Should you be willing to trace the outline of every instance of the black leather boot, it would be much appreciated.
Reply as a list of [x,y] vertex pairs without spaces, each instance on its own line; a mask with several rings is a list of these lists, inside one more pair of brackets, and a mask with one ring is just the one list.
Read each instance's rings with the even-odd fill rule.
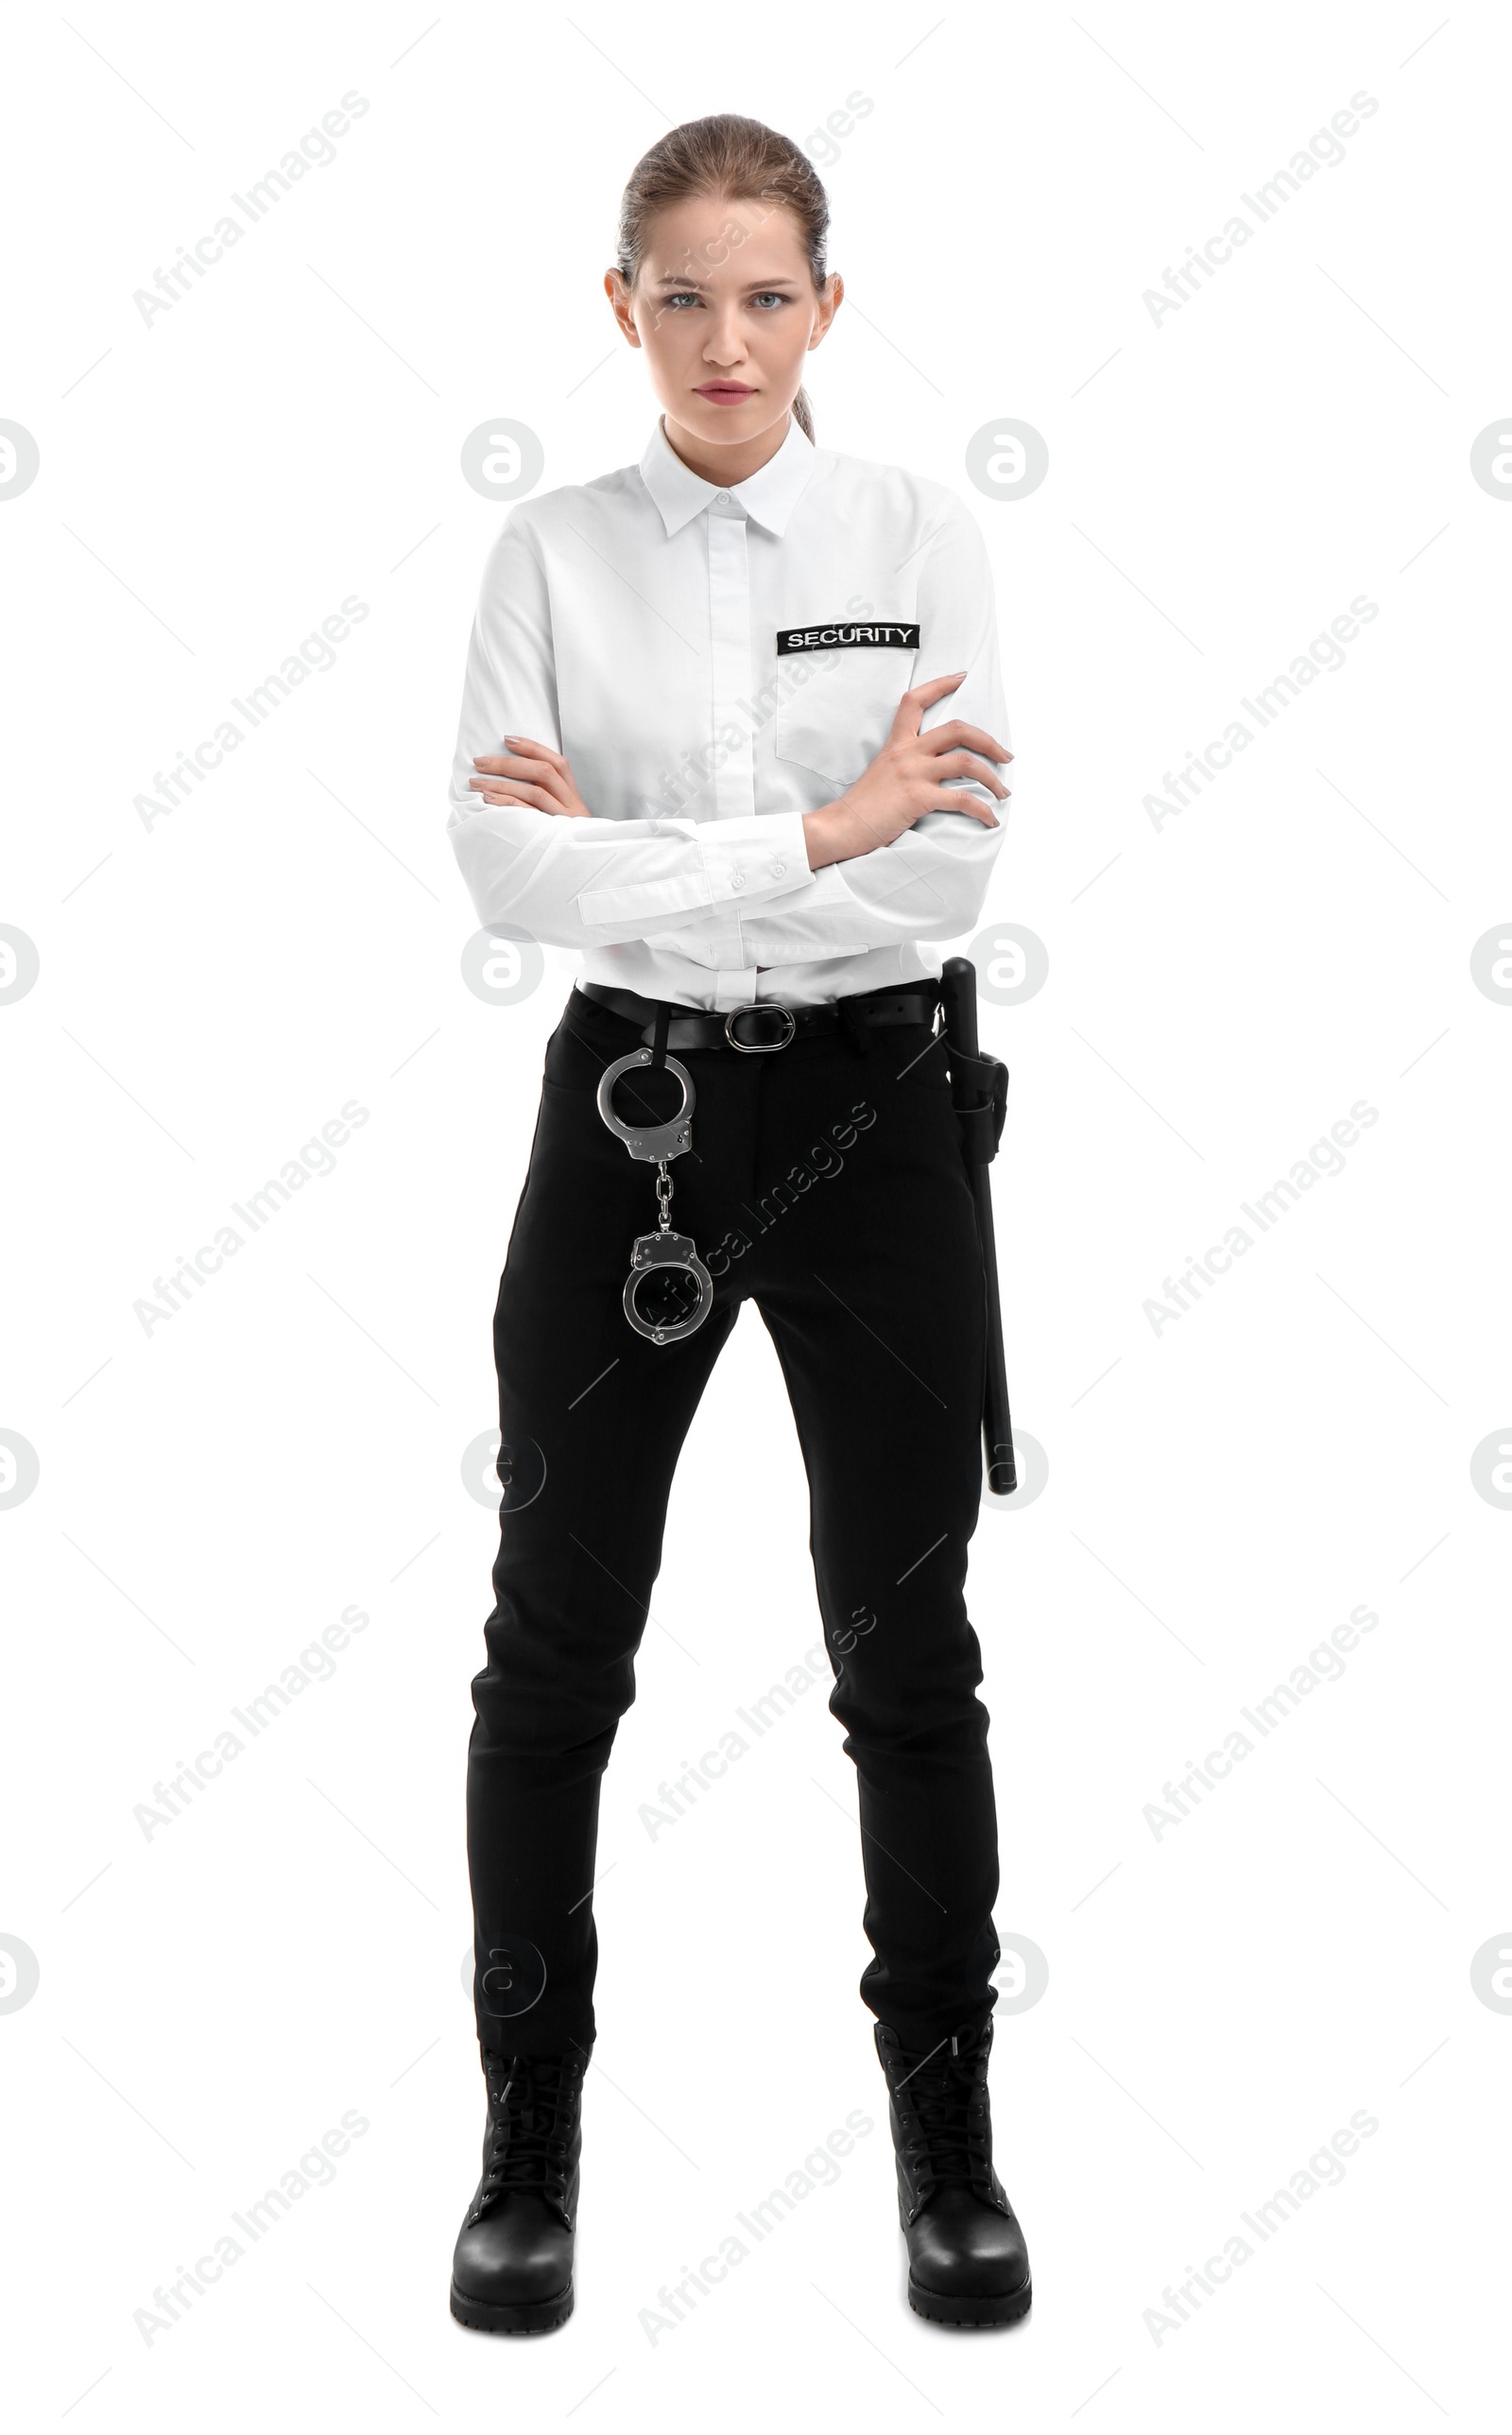
[[908,2299],[913,2310],[939,2323],[963,2326],[1003,2325],[1023,2315],[1032,2302],[1030,2270],[1023,2235],[992,2164],[987,2070],[992,2034],[990,2016],[981,2027],[966,2023],[928,2053],[905,2047],[894,2031],[878,2022],[874,2036],[888,2085],[890,2125],[897,2162],[900,2217],[909,2255]]
[[450,2299],[451,2314],[468,2327],[497,2333],[543,2331],[561,2324],[572,2312],[575,2222],[580,2176],[582,2081],[588,2057],[580,2047],[562,2057],[507,2056],[482,2051],[490,2114],[484,2139],[482,2178],[455,2244]]

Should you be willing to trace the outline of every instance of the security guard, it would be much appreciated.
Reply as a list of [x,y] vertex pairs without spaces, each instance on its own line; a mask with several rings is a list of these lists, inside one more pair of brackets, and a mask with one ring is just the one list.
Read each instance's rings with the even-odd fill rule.
[[581,975],[546,1050],[540,1114],[494,1314],[505,1498],[467,1777],[477,2025],[490,2098],[482,2180],[455,2247],[451,2307],[463,2323],[497,2332],[545,2329],[570,2314],[583,2076],[594,2039],[593,1887],[599,1784],[633,1684],[676,1459],[706,1380],[744,1302],[755,1304],[779,1353],[812,1492],[812,1549],[838,1719],[857,1772],[871,1960],[861,1981],[887,2081],[913,2306],[944,2323],[1005,2323],[1030,2304],[1024,2242],[992,2164],[987,2091],[999,1869],[979,1649],[962,1595],[980,1496],[985,1270],[936,1018],[941,941],[973,928],[999,846],[1007,751],[989,571],[976,525],[951,492],[902,471],[816,449],[800,373],[844,293],[824,268],[825,198],[807,158],[756,121],[723,116],[672,130],[631,177],[609,292],[624,337],[645,354],[663,412],[637,465],[518,505],[489,556],[468,663],[449,829],[479,921],[581,951]]

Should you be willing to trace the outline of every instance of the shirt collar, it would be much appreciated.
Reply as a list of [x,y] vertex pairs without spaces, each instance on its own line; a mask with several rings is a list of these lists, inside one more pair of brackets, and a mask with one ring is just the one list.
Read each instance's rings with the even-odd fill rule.
[[[776,536],[782,536],[791,511],[814,474],[816,450],[794,417],[780,449],[761,469],[728,492],[752,520]],[[696,475],[672,449],[659,418],[639,465],[642,475],[670,539],[720,494],[717,487]]]

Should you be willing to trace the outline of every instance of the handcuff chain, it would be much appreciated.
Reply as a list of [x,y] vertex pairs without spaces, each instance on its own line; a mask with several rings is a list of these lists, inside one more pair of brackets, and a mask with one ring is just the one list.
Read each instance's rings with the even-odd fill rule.
[[670,1210],[673,1187],[667,1162],[663,1159],[659,1164],[656,1186],[659,1207],[659,1229],[662,1232],[670,1231]]

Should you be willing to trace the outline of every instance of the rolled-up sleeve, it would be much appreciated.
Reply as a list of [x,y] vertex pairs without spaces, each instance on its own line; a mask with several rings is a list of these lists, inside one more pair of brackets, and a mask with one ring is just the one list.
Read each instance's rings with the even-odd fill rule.
[[518,511],[498,538],[487,562],[470,644],[451,790],[448,833],[481,926],[508,924],[545,943],[576,948],[637,940],[718,914],[745,913],[812,885],[801,813],[756,815],[713,822],[674,818],[609,819],[554,814],[523,805],[489,805],[470,787],[475,757],[503,753],[506,734],[523,735],[561,750],[547,579]]

